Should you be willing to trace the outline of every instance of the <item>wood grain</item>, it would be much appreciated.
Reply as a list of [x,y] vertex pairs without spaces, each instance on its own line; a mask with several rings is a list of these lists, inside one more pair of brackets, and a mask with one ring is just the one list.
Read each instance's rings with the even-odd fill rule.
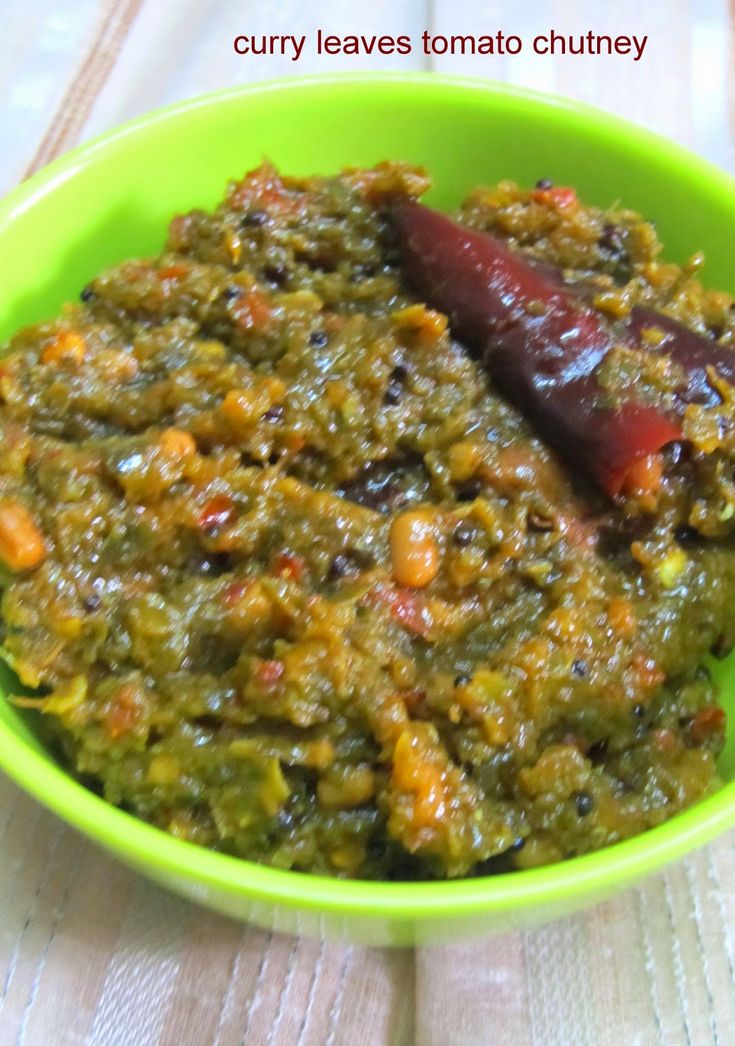
[[[575,1044],[724,1044],[732,1041],[735,1022],[735,832],[639,888],[590,911],[531,932],[414,953],[376,950],[269,934],[208,913],[163,892],[113,861],[0,779],[0,1045],[93,1044],[97,1046],[284,1044],[340,1046],[344,1044]],[[506,0],[380,0],[364,5],[286,1],[277,5],[215,0],[83,0],[50,6],[42,0],[5,0],[0,41],[0,128],[5,186],[80,139],[162,103],[247,80],[339,68],[377,68],[375,60],[318,62],[308,50],[297,67],[287,59],[241,59],[229,47],[239,32],[313,32],[318,25],[335,32],[449,33],[516,32],[527,37],[546,30],[649,34],[645,60],[635,64],[618,59],[532,58],[381,60],[383,68],[418,68],[485,76],[569,95],[619,112],[695,148],[723,166],[733,169],[733,76],[735,0],[620,0],[614,5],[573,0],[540,0],[529,6]]]

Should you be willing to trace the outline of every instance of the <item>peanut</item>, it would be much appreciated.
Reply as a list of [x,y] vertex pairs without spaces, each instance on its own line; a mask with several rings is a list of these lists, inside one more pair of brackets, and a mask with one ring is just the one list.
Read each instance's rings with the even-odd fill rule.
[[171,427],[165,430],[161,433],[159,444],[164,452],[174,458],[185,458],[190,457],[197,451],[197,445],[195,440],[188,432]]
[[43,535],[28,509],[20,503],[10,500],[1,500],[0,505],[0,559],[11,571],[20,572],[35,568],[45,559],[47,552]]
[[409,587],[422,588],[429,584],[437,575],[440,564],[440,550],[435,534],[435,524],[433,515],[425,510],[411,510],[402,513],[396,517],[392,524],[390,532],[390,548],[393,576],[398,583]]
[[69,360],[80,366],[86,355],[86,346],[84,338],[79,334],[73,331],[61,331],[44,349],[41,356],[41,361],[45,364],[57,363],[62,360]]

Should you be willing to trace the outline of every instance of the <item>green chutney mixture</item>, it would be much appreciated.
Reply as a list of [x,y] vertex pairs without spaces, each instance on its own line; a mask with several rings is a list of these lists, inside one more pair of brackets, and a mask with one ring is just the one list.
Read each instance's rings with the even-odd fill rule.
[[[726,653],[735,641],[735,414],[731,384],[708,368],[714,396],[685,406],[680,439],[636,462],[613,498],[540,436],[534,416],[501,393],[477,352],[467,350],[444,314],[419,295],[405,272],[393,207],[429,188],[424,171],[386,163],[328,178],[288,178],[266,164],[232,185],[217,210],[174,217],[160,258],[123,262],[92,281],[58,318],[20,331],[8,342],[0,368],[0,559],[3,573],[2,656],[35,695],[16,702],[42,713],[73,772],[107,800],[179,838],[280,868],[372,879],[441,879],[537,866],[597,849],[655,826],[717,787],[715,761],[723,743],[725,716],[703,661],[709,652]],[[489,233],[539,272],[552,269],[615,329],[636,306],[670,317],[726,353],[735,343],[735,313],[730,295],[702,289],[697,255],[683,268],[662,261],[654,228],[629,210],[585,207],[571,190],[542,180],[528,192],[509,182],[473,191],[455,217],[465,229]],[[669,405],[682,378],[661,331],[649,323],[641,345],[617,344],[594,373],[613,406],[631,395]]]

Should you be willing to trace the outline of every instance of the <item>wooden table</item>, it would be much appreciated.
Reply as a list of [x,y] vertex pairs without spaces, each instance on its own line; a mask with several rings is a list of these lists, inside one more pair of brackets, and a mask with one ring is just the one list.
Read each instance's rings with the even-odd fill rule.
[[[164,893],[102,854],[5,781],[0,779],[0,1046],[199,1044],[453,1044],[724,1044],[735,1039],[735,833],[619,899],[540,930],[430,951],[382,951],[282,937],[232,923]],[[0,0],[0,181],[6,189],[81,139],[158,105],[222,86],[285,74],[350,68],[423,68],[485,76],[567,94],[618,112],[693,147],[721,165],[733,169],[732,11],[724,0],[620,0],[616,3],[550,0],[521,5],[509,0],[373,0],[366,5],[290,0],[276,4],[207,0],[65,0]],[[243,32],[313,32],[319,26],[337,33],[517,33],[527,39],[543,31],[648,34],[643,60],[521,56],[482,58],[333,59],[236,57],[230,41]]]

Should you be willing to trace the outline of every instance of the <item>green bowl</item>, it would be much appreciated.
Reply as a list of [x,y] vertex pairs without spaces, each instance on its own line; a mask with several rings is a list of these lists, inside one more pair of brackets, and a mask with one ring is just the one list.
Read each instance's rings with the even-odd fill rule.
[[[169,217],[177,211],[216,203],[227,180],[268,157],[288,173],[332,172],[344,165],[368,165],[387,157],[426,164],[435,178],[434,205],[448,207],[475,185],[510,177],[528,185],[543,176],[576,186],[584,200],[605,206],[619,199],[656,221],[669,257],[678,261],[702,247],[707,254],[706,280],[713,286],[735,289],[735,181],[697,157],[630,124],[573,103],[491,84],[414,75],[384,75],[285,81],[215,94],[151,114],[72,152],[15,190],[0,206],[0,339],[22,325],[51,315],[105,265],[160,249]],[[45,805],[132,866],[174,890],[224,913],[282,931],[337,936],[374,944],[417,944],[520,928],[554,918],[607,897],[701,845],[735,823],[735,746],[732,739],[721,760],[722,789],[667,824],[600,852],[546,868],[456,882],[414,884],[349,882],[274,870],[198,848],[144,824],[93,795],[56,764],[33,733],[33,724],[0,699],[0,768]],[[733,706],[735,661],[716,666],[727,706]]]

